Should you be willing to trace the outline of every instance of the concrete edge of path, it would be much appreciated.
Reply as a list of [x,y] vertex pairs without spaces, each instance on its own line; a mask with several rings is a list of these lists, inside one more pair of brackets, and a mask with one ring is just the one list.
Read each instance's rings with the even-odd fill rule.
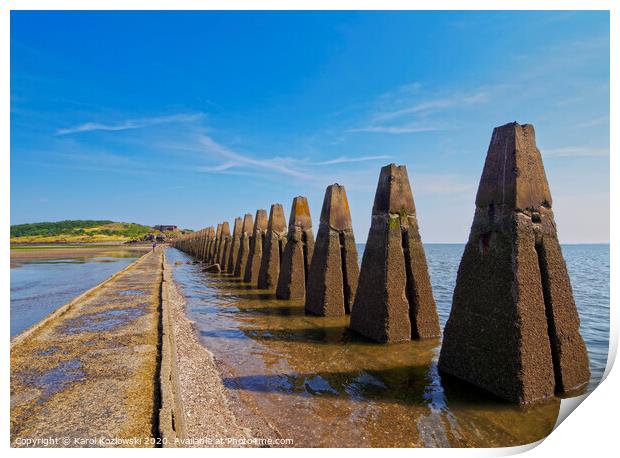
[[113,274],[105,280],[79,295],[57,309],[47,315],[42,319],[12,338],[10,344],[11,349],[15,346],[21,344],[27,339],[31,337],[51,322],[62,316],[70,310],[76,304],[97,292],[105,286],[126,272],[134,268],[140,263],[144,261],[148,256],[154,253],[150,250],[124,268]]
[[187,439],[185,423],[185,416],[181,401],[179,375],[175,354],[174,334],[171,323],[171,314],[169,296],[169,286],[173,276],[167,265],[166,255],[164,251],[163,260],[163,276],[161,296],[161,311],[162,335],[161,362],[159,380],[160,384],[161,404],[159,415],[159,429],[160,437],[168,442],[163,446],[175,446],[176,439]]

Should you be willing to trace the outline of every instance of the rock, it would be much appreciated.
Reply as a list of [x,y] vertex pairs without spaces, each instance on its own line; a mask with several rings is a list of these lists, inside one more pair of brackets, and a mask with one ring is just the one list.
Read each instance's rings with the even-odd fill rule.
[[344,186],[335,184],[327,187],[322,208],[319,228],[309,271],[305,307],[306,311],[315,315],[328,316],[340,316],[350,313],[356,291],[359,273],[358,260],[349,207]]
[[585,345],[579,331],[579,318],[573,297],[569,278],[556,232],[551,196],[540,153],[536,146],[534,126],[512,123],[494,129],[476,198],[476,209],[469,237],[459,268],[450,316],[445,328],[439,363],[440,371],[471,383],[509,401],[520,403],[529,403],[583,387],[589,382],[588,358]]
[[355,331],[371,339],[382,343],[404,341],[412,339],[438,337],[441,333],[424,250],[419,233],[415,206],[406,167],[391,164],[382,168],[378,182],[372,214],[371,226],[363,257],[356,298],[352,309],[350,327]]
[[216,264],[212,264],[203,269],[203,272],[219,273],[221,272],[221,268],[219,264],[215,263]]
[[263,209],[257,210],[253,232],[250,241],[249,254],[244,275],[244,282],[249,283],[256,284],[258,280],[266,231],[267,231],[268,221],[267,212]]
[[285,300],[305,298],[307,278],[314,248],[314,236],[312,230],[311,217],[307,197],[298,196],[293,199],[289,223],[286,245],[284,249],[276,293],[276,298]]
[[250,246],[249,243],[254,224],[250,213],[245,214],[241,231],[240,246],[237,262],[234,272],[234,277],[242,277],[244,274],[248,258]]
[[272,204],[270,211],[269,220],[265,239],[257,284],[259,289],[274,289],[277,285],[279,275],[282,256],[286,242],[286,234],[287,236],[286,223],[283,208],[281,204]]

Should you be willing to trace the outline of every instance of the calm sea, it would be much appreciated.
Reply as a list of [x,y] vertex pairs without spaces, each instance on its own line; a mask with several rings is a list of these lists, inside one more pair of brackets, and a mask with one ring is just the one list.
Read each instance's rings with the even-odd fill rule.
[[137,253],[118,250],[114,252],[52,259],[40,259],[12,262],[11,267],[10,333],[11,338],[38,322],[46,316],[74,298],[100,283],[113,274],[133,262],[140,255]]

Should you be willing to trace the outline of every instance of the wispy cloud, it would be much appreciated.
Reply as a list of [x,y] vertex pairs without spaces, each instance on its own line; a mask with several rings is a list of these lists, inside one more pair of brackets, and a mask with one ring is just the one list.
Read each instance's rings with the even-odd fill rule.
[[154,117],[131,119],[116,123],[109,123],[111,124],[92,122],[88,122],[67,128],[58,129],[55,135],[68,135],[78,133],[93,131],[121,131],[131,129],[136,129],[154,125],[172,123],[183,123],[199,121],[204,118],[204,113],[180,113],[173,115]]
[[[313,161],[309,158],[283,157],[278,156],[259,159],[246,153],[242,153],[220,143],[210,136],[203,133],[198,136],[197,144],[189,145],[178,145],[174,148],[197,152],[203,155],[208,154],[224,160],[221,164],[213,165],[198,165],[190,167],[193,171],[209,173],[263,176],[263,177],[276,176],[286,176],[307,182],[322,183],[333,178],[330,174],[318,169],[323,166],[347,163],[355,163],[391,159],[390,155],[354,156],[342,156],[322,161]],[[348,171],[350,175],[356,171]]]
[[608,124],[609,122],[609,116],[604,116],[598,117],[591,119],[587,120],[574,125],[575,128],[584,128],[593,127],[601,125]]
[[[355,127],[345,130],[350,133],[408,134],[444,130],[446,124],[445,119],[441,122],[432,121],[432,115],[451,109],[458,109],[487,102],[489,98],[488,88],[482,88],[468,93],[448,94],[450,95],[437,94],[433,97],[421,98],[422,85],[418,83],[413,83],[401,87],[394,91],[379,96],[379,105],[384,108],[369,114],[369,121],[367,125],[360,127]],[[387,105],[391,109],[386,109]]]
[[386,159],[390,159],[392,157],[388,155],[376,155],[378,156],[373,156],[351,157],[343,156],[330,160],[313,163],[316,165],[329,165],[345,163],[349,163],[370,161]]
[[395,125],[391,126],[379,125],[374,125],[358,128],[348,129],[347,132],[364,132],[375,133],[398,134],[418,133],[425,132],[442,130],[444,129],[438,126],[422,125],[415,123],[412,123],[399,126]]
[[422,90],[423,84],[419,82],[415,81],[410,83],[404,84],[398,87],[394,90],[386,92],[378,96],[378,100],[385,100],[389,101],[400,100],[404,97],[409,97],[414,94],[418,93]]
[[235,167],[239,165],[239,163],[230,161],[216,166],[201,166],[196,168],[199,170],[205,172],[223,172]]
[[392,120],[398,118],[409,115],[423,115],[453,107],[473,105],[486,102],[488,99],[488,94],[482,90],[471,94],[461,95],[456,95],[448,97],[438,98],[424,101],[398,110],[376,113],[373,118],[375,122]]
[[229,165],[223,170],[227,170],[233,167],[243,166],[266,170],[302,179],[309,179],[313,178],[307,172],[293,168],[288,161],[282,161],[278,158],[257,159],[248,155],[234,151],[220,144],[208,135],[202,134],[199,137],[199,142],[203,147],[205,152],[212,153],[228,159],[227,163],[221,165]]
[[97,151],[90,151],[86,152],[65,152],[59,153],[56,155],[64,161],[57,162],[67,168],[77,169],[81,170],[121,173],[150,174],[155,173],[155,169],[150,164],[135,160],[129,157],[113,153]]
[[560,148],[541,149],[542,155],[549,157],[600,157],[609,155],[609,148],[579,147],[562,147]]

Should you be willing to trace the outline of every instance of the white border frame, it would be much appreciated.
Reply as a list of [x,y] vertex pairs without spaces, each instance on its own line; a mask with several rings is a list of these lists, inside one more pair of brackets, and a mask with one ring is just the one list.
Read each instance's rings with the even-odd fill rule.
[[[187,0],[71,0],[4,0],[0,2],[0,67],[0,99],[4,108],[0,113],[0,122],[3,165],[0,169],[0,209],[6,238],[10,232],[10,21],[10,10],[276,10],[552,10],[610,10],[610,62],[611,66],[610,85],[610,126],[618,125],[618,92],[620,45],[619,9],[617,2],[598,0],[585,1],[579,0],[554,1],[550,0],[508,0],[504,1],[472,0],[466,2],[454,0],[437,0],[430,2],[395,0],[372,1],[368,0],[298,0],[293,3],[280,0],[228,0],[223,2]],[[546,439],[538,443],[520,447],[496,449],[392,449],[390,453],[403,456],[413,453],[425,455],[498,456],[515,454],[534,449],[533,453],[543,457],[549,454],[584,454],[606,456],[608,451],[615,449],[617,432],[615,415],[619,397],[620,377],[617,370],[609,376],[616,356],[618,340],[618,315],[615,304],[618,293],[617,271],[618,261],[616,246],[620,229],[617,214],[610,212],[611,229],[610,234],[611,275],[610,344],[608,363],[603,381],[588,398],[587,402],[573,413]],[[10,271],[7,261],[10,256],[9,242],[0,247],[6,266],[0,281],[3,300],[2,312],[4,320],[2,335],[5,356],[2,360],[0,386],[3,414],[0,423],[6,435],[4,447],[8,448],[9,440],[10,371],[9,364],[10,331],[9,327]],[[612,209],[618,202],[618,183],[613,179],[618,177],[618,131],[610,130],[610,201]],[[313,455],[318,452],[311,449],[298,449],[293,452],[287,449],[254,449],[249,453],[244,449],[208,450],[213,454],[267,453]],[[584,398],[562,402],[562,411],[571,412]],[[68,455],[83,454],[82,450],[54,449],[43,453]],[[122,455],[150,453],[144,449],[137,450],[118,449],[114,452]],[[41,452],[36,449],[10,449],[10,453],[29,455]],[[362,455],[382,453],[375,449],[361,449],[354,452]],[[194,455],[206,453],[202,448],[180,452]],[[332,448],[317,453],[337,453]],[[92,450],[94,454],[109,452],[101,450]]]

